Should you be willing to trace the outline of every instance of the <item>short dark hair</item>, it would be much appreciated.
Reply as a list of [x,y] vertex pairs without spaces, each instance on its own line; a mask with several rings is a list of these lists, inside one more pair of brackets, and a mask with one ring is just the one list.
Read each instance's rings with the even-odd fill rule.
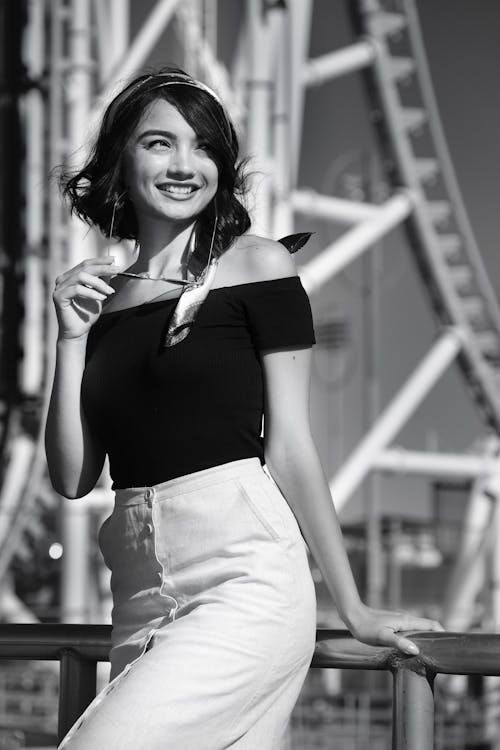
[[[164,99],[176,107],[201,140],[208,144],[209,151],[218,169],[218,189],[215,197],[198,217],[196,235],[196,252],[198,263],[206,260],[213,232],[216,209],[218,220],[213,246],[214,255],[219,256],[227,249],[235,238],[247,231],[251,223],[247,210],[237,196],[244,196],[246,189],[245,159],[238,161],[239,144],[235,129],[225,110],[216,97],[204,89],[182,83],[182,77],[187,75],[181,68],[165,67],[136,77],[114,98],[105,111],[100,128],[86,163],[75,173],[63,172],[61,178],[62,194],[68,199],[71,210],[88,224],[98,226],[105,236],[110,236],[113,213],[115,209],[112,237],[137,240],[138,226],[133,204],[127,196],[122,177],[122,155],[133,131],[148,106],[158,99]],[[170,75],[174,81],[177,74],[179,78],[175,86],[160,85]]]

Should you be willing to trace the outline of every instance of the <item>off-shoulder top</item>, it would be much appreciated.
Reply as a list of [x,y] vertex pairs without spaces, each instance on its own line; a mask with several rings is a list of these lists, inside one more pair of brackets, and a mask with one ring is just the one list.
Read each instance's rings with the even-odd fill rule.
[[310,346],[315,342],[310,303],[298,275],[211,289],[186,339],[166,349],[162,344],[176,300],[165,299],[101,314],[89,333],[82,385],[82,405],[92,430],[99,436],[109,457],[113,489],[148,486],[227,462],[255,456],[264,462],[262,432],[264,389],[260,352],[269,349]]

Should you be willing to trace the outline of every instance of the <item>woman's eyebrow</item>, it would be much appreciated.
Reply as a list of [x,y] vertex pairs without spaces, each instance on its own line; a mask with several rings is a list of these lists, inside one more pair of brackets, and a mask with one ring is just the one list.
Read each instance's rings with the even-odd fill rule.
[[[173,140],[177,140],[178,136],[174,133],[161,129],[150,129],[143,132],[137,136],[137,141],[138,141],[145,137],[153,135],[162,135],[169,138]],[[199,140],[196,136],[194,140]]]

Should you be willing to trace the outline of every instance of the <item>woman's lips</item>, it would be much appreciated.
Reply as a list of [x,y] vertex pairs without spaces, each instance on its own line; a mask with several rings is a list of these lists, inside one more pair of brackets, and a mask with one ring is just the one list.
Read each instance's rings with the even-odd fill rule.
[[178,199],[184,199],[188,198],[192,195],[199,189],[198,186],[192,185],[182,185],[162,184],[157,186],[158,190],[163,193],[167,194],[171,197]]

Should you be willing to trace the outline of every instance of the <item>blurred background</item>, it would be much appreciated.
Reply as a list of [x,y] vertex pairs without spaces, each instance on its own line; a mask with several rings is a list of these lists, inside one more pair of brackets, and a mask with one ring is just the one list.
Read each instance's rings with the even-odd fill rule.
[[[313,307],[316,334],[311,401],[314,434],[342,523],[352,565],[364,599],[375,606],[400,607],[441,620],[448,630],[500,631],[500,547],[498,428],[500,424],[500,337],[498,225],[500,6],[496,0],[186,0],[0,0],[0,589],[0,618],[3,623],[106,623],[110,621],[109,576],[96,545],[97,530],[114,502],[106,469],[92,494],[72,502],[55,494],[48,478],[43,447],[43,425],[51,384],[57,330],[51,295],[56,274],[107,245],[103,237],[69,217],[58,190],[56,168],[80,163],[106,104],[129,77],[149,66],[177,64],[218,90],[237,126],[244,155],[250,155],[256,171],[250,201],[255,231],[275,239],[298,232],[315,233],[294,258]],[[391,684],[386,673],[313,669],[310,673],[292,718],[288,749],[384,750],[391,747]],[[0,748],[56,747],[58,663],[3,660],[0,672]],[[500,688],[497,678],[438,678],[436,748],[498,748]],[[343,627],[311,557],[318,598],[318,627]],[[132,249],[124,243],[111,248],[123,260]],[[106,684],[108,664],[99,665],[99,685]]]

